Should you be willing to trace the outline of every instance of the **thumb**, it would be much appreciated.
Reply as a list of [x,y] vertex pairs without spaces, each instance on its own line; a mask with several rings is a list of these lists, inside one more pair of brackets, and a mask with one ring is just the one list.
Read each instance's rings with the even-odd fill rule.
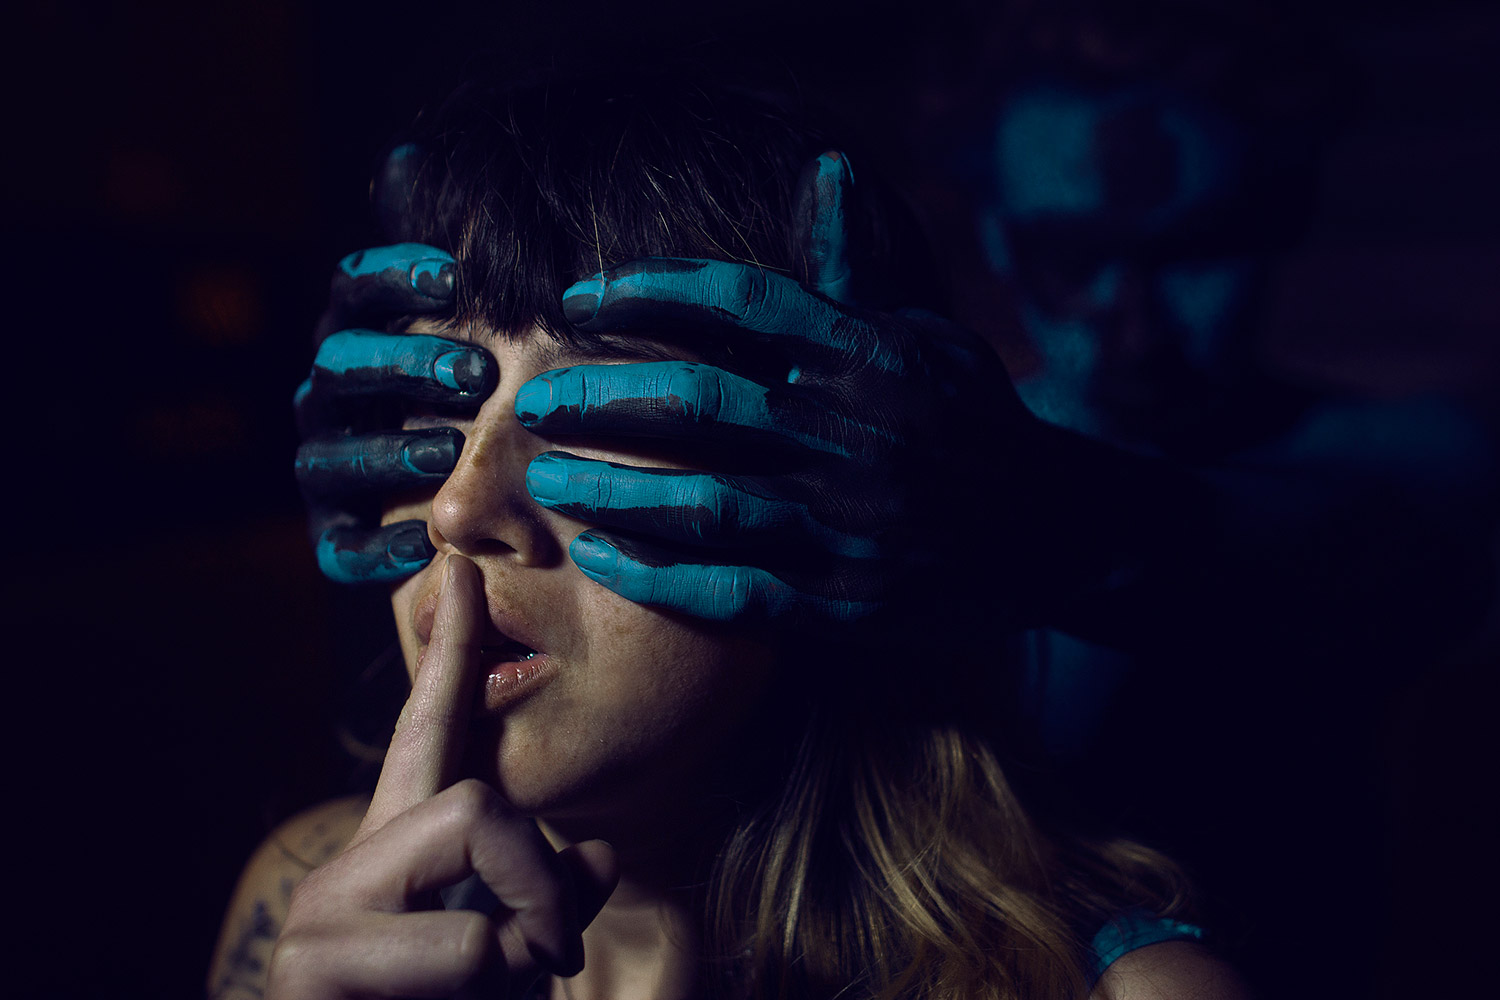
[[801,281],[818,293],[843,304],[852,304],[853,290],[848,235],[848,212],[854,180],[848,157],[838,151],[826,151],[804,168],[798,182],[795,216],[796,247]]

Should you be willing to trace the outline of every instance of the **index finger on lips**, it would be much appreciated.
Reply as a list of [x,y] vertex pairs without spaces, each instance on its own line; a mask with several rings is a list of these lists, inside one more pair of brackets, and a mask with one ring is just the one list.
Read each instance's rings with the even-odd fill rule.
[[771,345],[795,362],[834,355],[850,357],[861,365],[889,366],[877,331],[867,323],[787,277],[754,265],[711,260],[678,258],[645,258],[616,266],[573,285],[564,292],[563,309],[568,321],[589,331],[651,331],[692,339],[707,336]]
[[479,677],[477,658],[485,613],[485,602],[481,577],[473,562],[451,553],[445,561],[431,640],[418,663],[411,693],[401,712],[359,839],[413,806],[428,799],[453,782],[462,755]]

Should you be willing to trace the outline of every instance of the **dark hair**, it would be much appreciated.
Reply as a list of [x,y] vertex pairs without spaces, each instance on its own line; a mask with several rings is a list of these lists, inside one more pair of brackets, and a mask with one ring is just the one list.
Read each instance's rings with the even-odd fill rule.
[[[534,322],[568,343],[589,341],[563,317],[559,299],[567,285],[616,263],[644,256],[702,257],[745,262],[801,277],[793,220],[798,175],[818,153],[836,146],[799,99],[672,72],[563,80],[518,86],[494,81],[465,84],[434,110],[419,117],[411,138],[423,155],[405,196],[406,237],[444,247],[459,259],[459,320],[481,320],[498,331],[516,335]],[[857,198],[850,224],[863,304],[943,309],[940,282],[915,217],[856,155]]]

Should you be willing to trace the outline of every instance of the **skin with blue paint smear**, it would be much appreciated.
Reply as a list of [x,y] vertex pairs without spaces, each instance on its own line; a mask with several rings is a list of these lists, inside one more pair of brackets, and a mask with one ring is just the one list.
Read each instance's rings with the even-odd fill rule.
[[[980,382],[986,399],[1005,378],[983,347],[934,318],[853,310],[845,205],[853,175],[844,156],[825,153],[804,172],[797,208],[803,282],[744,265],[708,260],[655,259],[626,263],[568,289],[562,306],[571,322],[609,332],[676,327],[686,336],[734,337],[756,350],[782,355],[784,375],[769,386],[711,366],[687,363],[581,366],[544,373],[520,388],[515,409],[522,423],[543,436],[648,437],[671,443],[689,440],[754,442],[797,473],[754,479],[634,468],[579,459],[551,492],[536,475],[529,476],[538,502],[604,526],[581,537],[571,549],[584,572],[627,598],[722,622],[757,617],[782,623],[849,622],[873,614],[892,564],[887,542],[904,509],[898,497],[881,495],[886,465],[911,460],[930,440],[954,437],[952,428],[929,426],[934,386],[953,398],[965,381]],[[359,340],[369,332],[336,341],[319,364],[326,377],[341,379],[344,390],[405,393],[424,382],[451,392],[464,367],[437,360],[464,345]],[[341,548],[330,542],[320,564],[339,579],[389,579],[401,564],[369,539]],[[385,256],[388,274],[416,254]],[[793,567],[767,568],[770,553],[789,558]],[[916,432],[903,427],[902,402],[912,410]],[[371,266],[368,255],[350,263],[353,270]],[[683,483],[692,483],[692,502],[684,502]]]
[[464,438],[456,428],[439,428],[427,431],[352,435],[308,442],[299,448],[295,469],[298,482],[305,495],[322,499],[387,494],[413,488],[437,488],[456,466]]
[[[845,157],[825,153],[803,173],[796,212],[803,282],[747,264],[701,259],[649,258],[614,266],[564,291],[563,308],[568,320],[586,330],[718,339],[773,360],[757,368],[786,373],[772,385],[706,365],[661,363],[581,366],[544,373],[520,388],[516,415],[528,429],[551,438],[653,438],[665,443],[753,438],[776,454],[785,473],[749,477],[640,468],[553,453],[540,456],[528,469],[528,490],[541,505],[603,526],[580,535],[569,551],[588,576],[629,599],[721,622],[752,618],[799,625],[853,621],[875,613],[890,580],[903,572],[902,532],[913,527],[912,497],[893,486],[897,469],[908,483],[924,484],[931,475],[912,468],[967,437],[1021,436],[1028,420],[996,359],[977,339],[928,314],[877,313],[853,306],[846,209],[853,174]],[[965,479],[982,491],[993,472],[982,463]]]
[[349,584],[384,583],[398,581],[417,572],[429,563],[437,552],[429,540],[426,524],[418,519],[394,523],[375,530],[329,529],[321,534],[315,546],[316,561],[323,574],[335,582]]
[[482,402],[494,388],[499,376],[492,357],[478,346],[427,335],[391,335],[368,330],[347,330],[331,336],[320,347],[314,362],[313,380],[324,374],[340,379],[343,394],[382,394],[421,398],[432,397],[446,401],[472,400]]
[[453,300],[456,265],[451,255],[422,244],[405,243],[358,251],[347,256],[339,264],[339,271],[351,281],[372,280],[399,285],[403,281],[412,294],[433,302],[448,303]]
[[430,336],[391,335],[360,326],[379,327],[399,316],[439,312],[452,306],[456,263],[445,250],[417,243],[406,243],[351,253],[336,268],[329,304],[319,324],[321,343],[310,377],[295,391],[294,402],[303,438],[294,470],[307,502],[319,566],[328,577],[342,583],[388,582],[418,571],[434,554],[421,522],[382,526],[372,520],[381,498],[405,491],[434,488],[454,469],[464,436],[452,427],[397,432],[391,427],[367,426],[366,412],[408,411],[474,413],[494,388],[499,373],[492,357],[479,346]]
[[668,437],[679,440],[743,441],[802,448],[847,458],[864,452],[872,438],[882,437],[882,431],[822,407],[807,406],[798,396],[780,393],[730,372],[712,366],[686,362],[663,362],[623,365],[574,367],[545,372],[522,385],[514,403],[517,417],[527,428],[545,426],[554,434],[589,424],[608,427],[611,436]]
[[584,520],[673,541],[721,546],[765,545],[789,541],[795,544],[814,543],[831,554],[850,559],[874,559],[879,550],[872,540],[841,532],[817,521],[808,505],[777,496],[772,480],[675,469],[643,468],[583,458],[561,452],[546,452],[531,460],[525,478],[530,495],[541,505]]
[[650,258],[620,265],[572,285],[564,292],[563,311],[569,322],[589,331],[648,331],[654,324],[697,328],[707,334],[728,336],[767,344],[794,355],[787,370],[853,362],[895,376],[911,373],[916,366],[910,352],[914,345],[903,338],[893,340],[867,318],[852,314],[788,277],[748,264],[703,259]]
[[849,254],[846,194],[855,182],[849,157],[841,153],[831,151],[820,154],[808,168],[801,180],[798,213],[805,216],[803,224],[808,235],[805,248],[805,279],[813,290],[835,301],[848,304],[853,302],[853,275]]

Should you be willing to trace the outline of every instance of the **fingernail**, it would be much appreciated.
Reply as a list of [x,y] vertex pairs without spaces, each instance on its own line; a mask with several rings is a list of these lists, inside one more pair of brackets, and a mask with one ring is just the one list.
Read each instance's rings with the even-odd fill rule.
[[618,559],[618,551],[612,546],[591,534],[585,533],[576,537],[570,545],[570,556],[580,570],[592,577],[609,577],[614,574]]
[[482,352],[471,350],[455,350],[439,356],[433,363],[433,374],[438,381],[449,388],[471,395],[484,391],[489,371],[489,358]]
[[569,476],[566,463],[561,459],[550,453],[543,453],[532,460],[528,467],[526,475],[526,484],[531,497],[543,506],[551,506],[565,501]]
[[454,430],[447,433],[422,436],[408,441],[402,455],[404,463],[413,471],[426,474],[446,474],[452,472],[457,462],[460,446],[463,439],[461,432]]
[[564,292],[562,304],[565,317],[570,323],[577,325],[585,324],[596,317],[605,287],[601,274],[575,283]]
[[454,265],[452,259],[430,258],[416,261],[410,269],[409,278],[412,288],[425,297],[445,301],[452,298],[455,286]]
[[515,410],[518,420],[524,425],[529,425],[540,419],[542,415],[550,409],[552,394],[552,384],[548,379],[538,377],[524,383],[517,392],[515,400]]
[[840,151],[829,150],[818,157],[820,173],[829,174],[843,174],[851,184],[854,180],[851,162],[848,156]]
[[436,549],[431,545],[425,524],[405,529],[391,536],[387,544],[387,553],[393,562],[405,566],[416,564],[424,565],[436,555]]

